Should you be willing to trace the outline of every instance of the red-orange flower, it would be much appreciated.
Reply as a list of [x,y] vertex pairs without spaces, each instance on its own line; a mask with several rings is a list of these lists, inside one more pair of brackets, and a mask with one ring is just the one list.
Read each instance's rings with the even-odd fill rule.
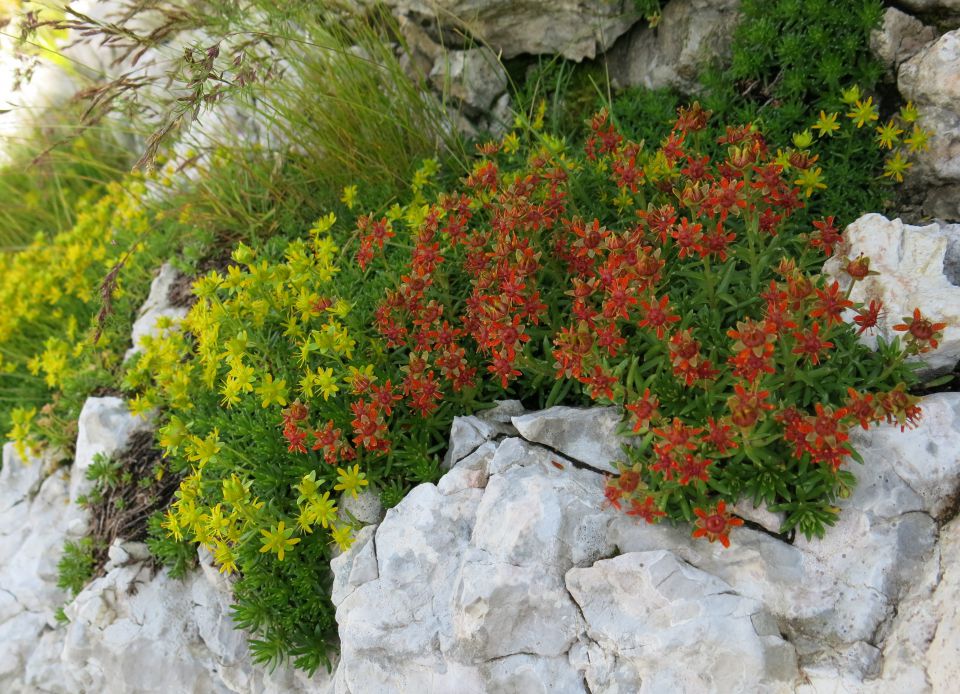
[[669,304],[669,296],[665,295],[658,300],[654,296],[651,301],[641,300],[640,304],[645,314],[642,320],[638,322],[639,327],[645,327],[649,328],[655,332],[658,339],[663,339],[665,332],[671,324],[680,321],[680,317],[670,312]]
[[923,353],[932,349],[936,349],[938,345],[938,340],[942,338],[942,330],[948,325],[944,323],[934,323],[922,316],[919,308],[915,308],[912,317],[903,317],[904,323],[893,326],[894,331],[908,332],[908,343],[911,349],[918,353]]
[[730,544],[728,535],[732,527],[743,526],[743,520],[733,516],[726,511],[725,502],[721,500],[717,504],[716,508],[709,513],[701,508],[695,508],[694,513],[698,518],[692,536],[696,538],[705,537],[712,543],[719,540],[726,549]]
[[853,318],[854,323],[860,327],[857,333],[859,335],[868,330],[876,327],[882,308],[882,303],[876,300],[871,300],[868,307],[862,307],[857,310],[858,315]]
[[794,337],[797,342],[797,346],[792,351],[796,354],[804,355],[814,364],[819,364],[820,360],[820,355],[823,350],[834,347],[833,343],[821,339],[819,334],[820,326],[818,323],[814,323],[811,329],[805,332],[795,332]]
[[661,517],[666,516],[665,512],[660,510],[656,505],[653,497],[648,495],[642,502],[636,498],[631,499],[630,504],[630,508],[626,513],[631,516],[636,516],[644,519],[647,523],[652,524],[656,522]]
[[815,290],[817,297],[809,314],[811,318],[825,318],[827,327],[833,323],[840,323],[843,310],[853,306],[853,302],[841,294],[839,282],[835,281],[825,290]]
[[624,406],[633,416],[633,430],[636,434],[648,426],[651,420],[657,414],[659,403],[657,396],[651,396],[649,388],[645,388],[643,396],[633,403],[627,404]]

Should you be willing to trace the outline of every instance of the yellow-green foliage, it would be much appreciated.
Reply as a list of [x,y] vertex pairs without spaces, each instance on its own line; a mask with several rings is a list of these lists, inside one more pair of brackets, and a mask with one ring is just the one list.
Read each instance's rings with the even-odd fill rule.
[[[39,233],[33,242],[20,252],[0,255],[0,386],[5,404],[19,407],[0,410],[0,418],[22,451],[35,444],[35,411],[93,371],[116,371],[128,345],[129,326],[134,309],[129,304],[141,302],[158,260],[149,245],[159,240],[150,236],[152,222],[145,203],[147,187],[143,178],[130,177],[121,182],[110,183],[100,199],[80,205],[74,227],[49,238]],[[125,330],[99,330],[97,317],[106,301],[123,310]],[[121,266],[107,285],[103,285],[112,268]]]

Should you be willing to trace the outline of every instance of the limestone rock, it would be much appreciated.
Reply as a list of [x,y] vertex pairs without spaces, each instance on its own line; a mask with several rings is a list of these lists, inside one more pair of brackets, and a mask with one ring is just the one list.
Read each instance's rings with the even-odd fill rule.
[[[551,464],[557,455],[512,437],[497,444],[489,442],[453,467],[437,487],[422,484],[389,512],[372,537],[364,534],[347,554],[334,560],[335,596],[343,650],[336,681],[337,691],[411,691],[421,686],[436,691],[534,691],[556,684],[582,681],[565,657],[583,630],[582,617],[564,585],[563,572],[576,565],[587,565],[614,550],[605,535],[612,513],[604,509],[601,476],[568,464],[561,469]],[[479,487],[449,484],[461,468],[479,472],[498,455],[502,462]],[[517,671],[506,669],[506,661],[517,663]]]
[[[312,681],[284,667],[268,676],[262,668],[252,667],[244,633],[237,631],[229,615],[230,595],[225,590],[230,583],[208,579],[206,572],[195,572],[182,580],[171,579],[164,571],[154,574],[149,562],[131,561],[115,567],[86,587],[65,609],[70,621],[64,630],[60,669],[65,682],[73,684],[69,691],[98,691],[106,694],[132,692],[198,691],[209,692],[318,692],[326,688],[327,676],[319,673]],[[129,558],[143,556],[145,548],[135,543],[118,546]]]
[[69,503],[68,478],[60,472],[49,473],[45,460],[37,458],[20,459],[11,442],[3,447],[3,466],[0,472],[0,691],[20,691],[24,671],[42,637],[55,625],[54,612],[67,598],[67,593],[57,587],[57,563],[61,554],[67,522],[66,511]]
[[482,489],[486,486],[489,476],[489,469],[498,447],[494,442],[487,441],[474,450],[471,454],[459,461],[453,469],[441,478],[437,485],[439,491],[443,494],[451,494],[470,488]]
[[[939,394],[922,401],[928,416],[918,428],[901,434],[895,427],[876,427],[855,437],[867,463],[855,470],[860,481],[843,505],[839,522],[822,541],[799,538],[792,545],[767,533],[739,527],[730,550],[690,538],[689,527],[644,524],[603,507],[602,475],[576,466],[552,449],[517,436],[486,441],[455,465],[436,486],[422,484],[389,513],[377,529],[365,528],[354,548],[334,561],[335,589],[343,652],[334,681],[334,692],[435,690],[484,691],[663,691],[929,691],[924,682],[940,667],[949,678],[957,617],[947,607],[929,608],[941,574],[937,522],[952,514],[960,479],[958,457],[960,394]],[[520,435],[536,435],[538,418],[556,421],[557,411],[514,416]],[[602,447],[605,435],[594,425],[578,438],[580,452]],[[930,650],[938,659],[936,665],[909,660]],[[908,688],[882,689],[880,682]],[[943,647],[932,638],[943,633]]]
[[925,25],[919,20],[893,7],[888,7],[884,13],[881,26],[870,33],[870,48],[879,61],[894,75],[900,64],[912,57],[926,45],[938,37],[934,28]]
[[697,76],[712,60],[728,58],[730,52],[733,33],[738,17],[739,0],[672,0],[664,6],[661,19],[655,28],[639,24],[619,41],[606,57],[613,83],[618,87],[640,86],[652,89],[671,87],[686,93],[696,93],[698,89]]
[[960,220],[960,198],[954,194],[960,182],[960,112],[956,106],[960,101],[960,29],[947,33],[921,50],[899,67],[898,86],[902,97],[913,101],[920,111],[920,123],[925,129],[933,132],[928,152],[916,154],[916,164],[906,181],[911,190],[920,190],[923,194],[923,212],[930,216],[955,221]]
[[394,13],[426,24],[439,23],[449,46],[464,34],[506,58],[524,54],[557,54],[575,61],[592,58],[603,52],[639,18],[631,0],[530,0],[523,2],[508,0],[385,0]]
[[[795,651],[774,629],[759,627],[767,620],[760,602],[739,595],[723,581],[680,560],[668,551],[632,552],[615,558],[600,561],[590,567],[570,569],[565,580],[588,625],[587,636],[614,658],[614,673],[632,672],[637,692],[749,691],[790,691],[798,676]],[[602,692],[610,689],[610,681],[588,667],[587,676]]]
[[847,227],[843,235],[844,244],[824,266],[824,273],[846,287],[850,280],[840,269],[845,258],[854,258],[862,254],[870,259],[870,269],[879,273],[856,283],[849,297],[856,302],[882,301],[884,306],[875,335],[864,333],[860,340],[874,349],[878,334],[888,341],[904,334],[893,331],[893,326],[902,322],[903,317],[910,316],[917,307],[934,322],[947,322],[939,348],[919,356],[925,365],[924,374],[929,375],[951,370],[960,358],[960,273],[957,266],[960,261],[960,225],[933,224],[921,227],[906,225],[899,219],[889,220],[878,214],[872,213],[863,216]]
[[169,263],[164,263],[151,284],[149,296],[139,310],[138,317],[133,325],[131,338],[133,345],[127,353],[126,358],[137,352],[142,351],[141,340],[145,335],[156,336],[158,332],[156,328],[157,321],[163,317],[175,321],[184,318],[187,313],[187,308],[173,306],[170,301],[170,292],[175,283],[179,278],[179,272]]
[[340,518],[347,520],[355,520],[365,524],[376,524],[382,520],[384,511],[379,496],[376,492],[365,489],[358,493],[356,497],[351,494],[343,494],[338,502]]
[[[901,509],[920,510],[938,520],[944,520],[953,512],[960,493],[960,397],[955,393],[938,393],[924,398],[922,403],[923,417],[918,427],[900,432],[899,427],[885,426],[866,432],[858,429],[851,433],[851,444],[873,465],[880,465],[893,471],[897,478],[901,496],[899,500],[891,499]],[[907,488],[899,486],[901,481]]]
[[467,50],[451,50],[441,55],[436,61],[430,75],[431,81],[437,89],[447,93],[460,103],[467,116],[474,117],[481,116],[490,112],[499,96],[505,93],[508,82],[506,71],[499,61],[496,54],[488,48],[476,48]]
[[585,409],[557,406],[541,412],[533,413],[512,418],[513,425],[524,439],[531,442],[543,444],[574,460],[606,472],[619,473],[614,462],[625,460],[622,450],[623,440],[614,433],[622,418],[620,411],[615,407]]
[[954,16],[960,14],[960,0],[899,0],[898,5],[911,12],[932,15],[939,15]]
[[79,416],[77,441],[70,482],[70,498],[74,505],[80,496],[89,492],[93,483],[86,479],[86,473],[98,455],[108,457],[120,452],[133,432],[145,424],[142,420],[130,414],[125,402],[121,398],[110,396],[107,397],[90,398],[86,400]]

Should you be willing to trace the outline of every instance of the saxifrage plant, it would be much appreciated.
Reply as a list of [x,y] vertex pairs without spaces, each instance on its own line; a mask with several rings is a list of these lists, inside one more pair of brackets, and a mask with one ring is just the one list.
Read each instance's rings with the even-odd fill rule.
[[[345,189],[342,209],[319,220],[306,239],[276,240],[256,250],[241,243],[225,270],[213,270],[195,284],[196,303],[184,323],[163,325],[127,376],[135,411],[166,408],[159,438],[168,455],[162,472],[186,475],[163,524],[167,546],[186,541],[206,546],[223,571],[240,575],[235,587],[239,623],[257,633],[254,654],[265,661],[291,655],[300,667],[316,668],[335,644],[333,611],[325,594],[332,546],[349,547],[357,521],[343,509],[361,489],[377,490],[389,505],[411,484],[435,478],[452,416],[477,410],[502,397],[519,397],[532,406],[596,401],[624,406],[628,439],[620,474],[606,482],[609,503],[651,522],[666,518],[694,523],[694,534],[725,543],[737,522],[727,505],[745,496],[786,514],[782,531],[821,535],[851,486],[849,430],[885,420],[911,426],[921,413],[905,387],[912,377],[906,357],[934,345],[942,326],[918,314],[903,328],[911,337],[906,350],[897,341],[870,352],[855,335],[875,325],[881,306],[855,306],[837,283],[827,282],[813,271],[843,245],[832,217],[798,228],[794,215],[817,189],[807,174],[816,159],[801,147],[776,161],[762,135],[751,126],[728,127],[719,142],[725,157],[703,155],[708,114],[696,104],[681,110],[671,134],[653,151],[622,137],[603,112],[594,118],[583,155],[533,128],[488,145],[460,190],[432,193],[435,164],[427,163],[415,178],[412,200],[382,212],[356,215],[358,190]],[[869,259],[855,257],[844,264],[852,282],[869,274]]]

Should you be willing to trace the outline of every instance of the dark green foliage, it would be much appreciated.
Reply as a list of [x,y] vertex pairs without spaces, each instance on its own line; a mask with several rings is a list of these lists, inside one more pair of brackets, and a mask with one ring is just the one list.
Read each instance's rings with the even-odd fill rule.
[[58,587],[69,591],[74,596],[78,594],[93,576],[95,565],[94,553],[95,549],[92,539],[83,537],[80,541],[67,541],[64,546],[62,556],[57,565],[58,573]]
[[174,540],[161,526],[163,519],[163,513],[159,511],[149,517],[146,543],[155,560],[167,569],[171,578],[183,578],[188,571],[197,565],[197,552],[195,546],[187,542]]

